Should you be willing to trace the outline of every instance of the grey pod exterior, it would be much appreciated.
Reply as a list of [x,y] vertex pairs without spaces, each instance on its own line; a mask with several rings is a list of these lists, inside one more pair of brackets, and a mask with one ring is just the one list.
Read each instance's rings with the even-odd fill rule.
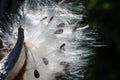
[[13,80],[13,79],[17,74],[24,64],[25,58],[26,60],[26,55],[24,49],[24,31],[22,27],[19,27],[18,32],[18,38],[15,46],[11,52],[5,57],[0,61],[0,80]]

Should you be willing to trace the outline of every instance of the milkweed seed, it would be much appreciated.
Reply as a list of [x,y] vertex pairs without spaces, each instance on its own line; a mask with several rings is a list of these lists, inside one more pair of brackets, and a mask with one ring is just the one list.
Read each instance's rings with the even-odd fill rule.
[[55,34],[59,34],[63,33],[63,29],[58,29],[58,30],[53,33]]
[[34,74],[35,78],[39,78],[40,76],[39,72],[37,71],[39,70],[34,70]]
[[43,18],[39,21],[42,21],[48,18],[46,17]]
[[43,58],[42,59],[45,65],[48,65],[49,62],[48,61],[45,57]]
[[65,25],[65,23],[61,23],[56,26],[58,27],[64,27]]
[[62,48],[65,47],[65,43],[63,43],[60,47],[60,49],[64,49]]
[[48,23],[50,23],[54,17],[55,16],[52,16],[49,21]]

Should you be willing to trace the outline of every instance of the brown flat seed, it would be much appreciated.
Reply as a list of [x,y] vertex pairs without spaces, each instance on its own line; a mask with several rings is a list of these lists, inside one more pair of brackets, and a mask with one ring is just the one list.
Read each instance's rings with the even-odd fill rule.
[[59,63],[61,64],[59,65],[63,65],[67,62],[63,61]]
[[60,76],[55,76],[55,79],[59,79],[63,77],[63,75],[58,75]]
[[66,74],[70,74],[70,70],[68,68],[64,68],[63,70],[65,73]]
[[78,27],[74,27],[72,31],[73,32],[75,32],[77,28]]
[[66,69],[67,68],[70,66],[70,63],[63,61],[59,63],[61,64],[59,65],[63,65]]
[[39,21],[42,21],[48,18],[46,17],[43,18]]
[[65,23],[61,23],[56,26],[58,27],[64,27],[65,25]]
[[49,62],[48,61],[45,57],[43,58],[42,59],[45,65],[48,65]]
[[71,64],[67,63],[63,66],[66,68],[70,67],[70,65]]
[[55,16],[52,16],[49,21],[48,23],[50,23],[54,17]]
[[65,43],[63,43],[60,47],[60,49],[64,49],[62,48],[65,47]]
[[39,78],[40,76],[39,72],[37,71],[39,70],[34,70],[34,74],[35,78]]
[[55,34],[59,34],[63,33],[63,29],[58,29],[58,30],[53,33]]

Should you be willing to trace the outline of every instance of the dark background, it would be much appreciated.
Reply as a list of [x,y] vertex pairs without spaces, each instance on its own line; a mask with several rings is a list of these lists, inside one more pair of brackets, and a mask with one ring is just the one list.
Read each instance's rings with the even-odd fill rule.
[[23,2],[23,0],[0,0],[0,20],[4,14],[15,14],[17,11],[19,7]]
[[[85,16],[89,16],[84,20],[88,20],[88,22],[86,23],[90,24],[90,28],[94,30],[98,29],[97,30],[97,33],[99,33],[100,38],[96,40],[99,42],[101,42],[107,46],[97,47],[93,48],[95,49],[96,54],[90,57],[90,60],[88,64],[85,69],[88,70],[85,72],[85,76],[84,80],[120,80],[120,39],[119,35],[120,31],[119,32],[120,20],[120,9],[119,11],[120,5],[120,0],[113,0],[115,1],[109,0],[66,0],[66,2],[81,3],[86,7],[81,13],[82,15],[82,12]],[[3,15],[8,14],[16,14],[19,7],[23,2],[23,0],[0,0],[0,18],[1,22],[3,19]]]
[[92,59],[93,65],[87,66],[89,67],[87,68],[92,67],[92,69],[88,69],[85,80],[120,80],[120,34],[119,36],[120,31],[119,27],[120,27],[120,10],[120,0],[86,0],[86,2],[84,2],[85,7],[86,6],[88,13],[87,13],[90,26],[92,27],[90,28],[97,28],[98,32],[101,37],[101,38],[97,40],[102,42],[107,45],[102,47],[96,48],[96,50],[97,54]]

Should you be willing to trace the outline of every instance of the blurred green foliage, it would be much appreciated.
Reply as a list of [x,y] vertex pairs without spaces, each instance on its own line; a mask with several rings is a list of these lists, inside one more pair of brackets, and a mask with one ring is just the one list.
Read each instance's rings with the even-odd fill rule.
[[89,61],[89,64],[86,69],[87,69],[85,76],[85,80],[120,80],[120,39],[119,32],[120,34],[119,28],[120,10],[119,12],[120,2],[119,0],[112,1],[114,0],[83,0],[84,2],[83,4],[85,5],[87,10],[87,14],[90,26],[93,29],[97,29],[98,32],[100,37],[97,41],[103,42],[106,46],[102,46],[102,47],[95,48],[96,53],[91,59],[91,61]]

